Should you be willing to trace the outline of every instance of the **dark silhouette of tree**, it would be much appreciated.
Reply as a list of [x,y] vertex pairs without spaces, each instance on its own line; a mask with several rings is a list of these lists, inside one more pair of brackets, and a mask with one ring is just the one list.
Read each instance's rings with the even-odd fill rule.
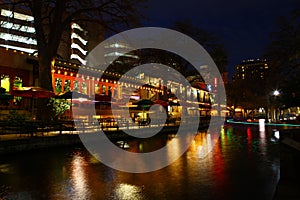
[[[115,62],[111,64],[109,70],[113,71],[117,71],[120,73],[125,73],[137,65],[148,63],[159,63],[171,67],[179,72],[186,77],[196,75],[199,73],[194,68],[188,61],[173,53],[164,50],[154,49],[148,48],[127,53],[137,55],[138,55],[139,59],[131,59],[124,56],[120,56]],[[225,72],[228,62],[227,54],[223,45],[218,37],[213,33],[208,32],[201,29],[192,24],[189,20],[175,21],[174,25],[170,28],[178,31],[182,33],[187,35],[195,40],[205,48],[212,57],[219,69],[221,73]],[[195,79],[201,79],[198,75]]]
[[220,73],[223,73],[227,71],[228,60],[228,56],[225,48],[219,37],[214,33],[202,29],[191,23],[189,19],[187,19],[183,20],[175,21],[173,25],[171,28],[187,35],[192,38],[196,41],[203,46],[203,47],[210,55],[219,69]]
[[260,108],[267,108],[267,100],[268,100],[263,87],[264,83],[264,80],[257,80],[255,79],[251,80],[247,79],[249,80],[238,80],[231,82],[233,83],[228,84],[226,88],[227,100],[228,105],[233,107],[233,110],[238,107],[242,107],[245,111],[249,110],[250,111]]
[[271,39],[271,43],[267,46],[265,56],[270,60],[270,64],[271,68],[267,81],[267,91],[271,91],[275,89],[281,89],[282,95],[281,101],[282,106],[289,107],[293,106],[300,105],[300,84],[299,80],[300,72],[300,8],[293,11],[289,16],[279,18],[278,23],[278,30],[270,35]]

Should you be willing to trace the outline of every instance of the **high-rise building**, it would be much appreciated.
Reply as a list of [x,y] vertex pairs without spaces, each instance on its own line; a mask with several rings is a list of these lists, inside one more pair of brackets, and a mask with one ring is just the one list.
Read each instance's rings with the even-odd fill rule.
[[[0,16],[0,46],[8,49],[12,49],[20,51],[27,53],[32,53],[37,52],[37,42],[35,33],[36,33],[34,26],[34,18],[23,10],[21,11],[12,11],[8,9],[1,9]],[[86,63],[85,58],[88,53],[88,42],[87,37],[88,31],[81,26],[77,23],[72,23],[65,33],[63,33],[62,39],[58,51],[58,57],[66,60],[71,59],[74,63],[85,65]]]
[[35,36],[35,29],[33,25],[34,19],[32,16],[25,14],[11,11],[7,9],[1,9],[0,14],[0,47],[4,47],[6,48],[13,49],[28,53],[32,53],[37,51],[37,42]]
[[255,60],[253,59],[249,59],[251,60],[245,60],[241,63],[235,66],[235,72],[232,79],[234,80],[232,81],[243,80],[264,80],[266,76],[266,72],[267,72],[269,68],[268,64],[266,60],[259,59]]

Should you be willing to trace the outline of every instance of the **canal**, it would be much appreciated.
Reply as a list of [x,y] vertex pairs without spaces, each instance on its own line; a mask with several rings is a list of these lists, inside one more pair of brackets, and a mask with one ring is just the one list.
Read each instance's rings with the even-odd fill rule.
[[[212,152],[205,156],[199,155],[199,148],[207,143],[206,132],[199,132],[190,148],[177,161],[165,168],[152,172],[140,174],[134,174],[122,172],[109,168],[98,161],[82,146],[77,146],[34,151],[2,156],[0,162],[0,199],[54,199],[70,199],[74,200],[93,199],[122,199],[138,200],[169,199],[173,200],[182,199],[262,199],[266,200],[272,199],[279,176],[279,148],[278,141],[271,137],[271,130],[259,130],[258,126],[236,125],[225,125],[221,133],[220,137]],[[147,144],[141,144],[137,141],[130,141],[121,145],[131,151],[145,151]],[[171,135],[156,138],[148,144],[152,149],[155,145],[159,146],[177,138]]]

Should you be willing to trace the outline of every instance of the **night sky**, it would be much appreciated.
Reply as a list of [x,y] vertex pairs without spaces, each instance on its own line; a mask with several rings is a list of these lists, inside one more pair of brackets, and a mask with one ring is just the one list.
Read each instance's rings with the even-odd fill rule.
[[214,32],[220,36],[227,50],[229,58],[229,63],[228,70],[231,76],[235,65],[240,63],[243,59],[257,58],[261,57],[265,47],[269,42],[269,34],[276,29],[276,22],[280,16],[287,16],[292,11],[299,0],[205,0],[187,0],[183,1],[165,0],[148,0],[147,7],[143,14],[149,18],[144,24],[145,26],[170,27],[175,20],[188,19],[194,24],[205,30]]

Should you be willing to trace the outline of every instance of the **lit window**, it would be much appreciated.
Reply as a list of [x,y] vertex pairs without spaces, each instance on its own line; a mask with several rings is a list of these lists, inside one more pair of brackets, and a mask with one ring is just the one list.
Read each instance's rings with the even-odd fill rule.
[[71,81],[69,80],[65,80],[64,87],[64,92],[67,92],[71,90]]
[[83,94],[87,94],[87,85],[84,81],[82,84],[82,92]]
[[72,26],[71,24],[72,29],[77,29],[81,31],[85,31],[76,23],[72,23]]
[[56,88],[55,86],[55,91],[58,93],[62,92],[62,79],[58,78],[57,78],[55,80],[55,84]]
[[37,45],[37,41],[35,39],[28,37],[21,36],[5,33],[0,33],[0,39],[4,39],[5,40],[18,42],[23,43],[35,45]]
[[102,87],[102,94],[106,94],[106,86],[104,84]]
[[109,53],[104,55],[105,57],[110,56],[121,56],[133,58],[138,59],[139,57],[135,55],[126,54],[119,52],[111,52],[113,53]]
[[17,30],[23,32],[31,33],[35,33],[35,28],[27,26],[24,26],[19,24],[15,24],[10,22],[0,21],[1,27],[4,28],[8,29]]
[[19,77],[15,77],[13,85],[14,88],[21,88],[22,86],[22,79]]
[[26,21],[34,21],[34,18],[32,16],[19,13],[10,11],[8,10],[2,9],[1,11],[1,15],[7,17],[21,20]]
[[74,81],[74,91],[77,91],[78,93],[79,89],[79,82],[78,81]]
[[100,94],[100,88],[99,84],[95,84],[95,94]]
[[84,40],[82,37],[75,33],[72,33],[71,38],[71,39],[76,38],[83,44],[86,45],[88,41]]
[[71,59],[76,59],[80,61],[82,63],[80,64],[86,65],[87,61],[82,59],[79,55],[75,54],[71,54],[71,58],[70,56]]
[[1,87],[6,89],[6,92],[9,92],[10,90],[10,79],[8,75],[1,75]]
[[83,50],[78,44],[74,43],[72,43],[71,48],[78,49],[82,54],[86,55],[87,53],[87,51]]

